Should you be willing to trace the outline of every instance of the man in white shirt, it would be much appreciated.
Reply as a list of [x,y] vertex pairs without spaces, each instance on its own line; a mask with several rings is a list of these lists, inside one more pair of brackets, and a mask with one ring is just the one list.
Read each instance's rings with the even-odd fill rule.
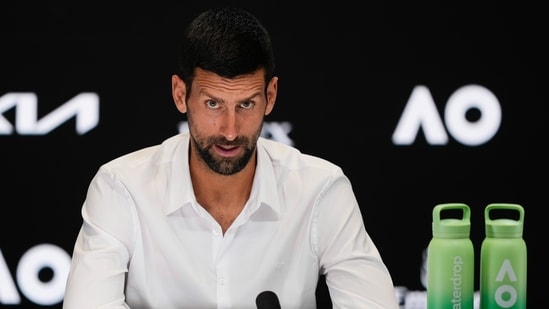
[[[315,291],[320,275],[324,275],[334,308],[398,308],[391,277],[363,223],[361,212],[349,180],[338,166],[320,158],[301,153],[293,147],[260,137],[264,117],[273,110],[278,90],[278,77],[274,75],[274,57],[268,32],[254,16],[240,9],[224,8],[206,11],[193,20],[185,32],[182,44],[180,73],[172,76],[172,94],[177,109],[188,117],[189,131],[169,138],[162,143],[120,157],[102,166],[91,182],[82,208],[83,224],[76,241],[63,304],[63,309],[106,308],[258,308],[268,301],[281,308],[316,308]],[[274,291],[274,300],[255,299],[265,291]]]

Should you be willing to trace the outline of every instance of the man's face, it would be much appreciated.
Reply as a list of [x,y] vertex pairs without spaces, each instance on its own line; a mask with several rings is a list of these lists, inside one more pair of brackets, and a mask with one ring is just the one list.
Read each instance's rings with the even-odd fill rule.
[[276,93],[276,80],[271,81],[266,94],[263,70],[259,70],[249,75],[245,75],[230,79],[221,77],[205,70],[197,69],[187,103],[187,115],[192,142],[191,149],[198,156],[199,160],[203,162],[214,172],[224,175],[231,175],[239,172],[246,166],[255,153],[257,140],[260,135],[264,118],[272,109],[274,103],[273,88]]

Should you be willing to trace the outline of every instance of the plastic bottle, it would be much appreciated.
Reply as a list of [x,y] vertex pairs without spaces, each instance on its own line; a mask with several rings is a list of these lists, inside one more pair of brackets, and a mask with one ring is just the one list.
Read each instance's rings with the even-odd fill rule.
[[473,309],[474,301],[474,248],[470,236],[470,208],[464,203],[447,203],[436,205],[433,210],[432,233],[433,237],[429,243],[427,254],[427,309]]
[[[480,278],[480,309],[496,309],[500,308],[513,309],[526,309],[527,250],[523,237],[524,211],[522,205],[506,203],[494,203],[485,207],[485,230],[486,236],[481,245]],[[495,216],[500,209],[507,212],[499,211],[499,217]]]

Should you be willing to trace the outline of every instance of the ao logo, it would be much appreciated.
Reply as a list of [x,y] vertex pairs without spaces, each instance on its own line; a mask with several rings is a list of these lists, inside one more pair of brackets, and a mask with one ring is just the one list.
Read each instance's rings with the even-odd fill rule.
[[[21,304],[21,297],[18,292],[17,288],[31,301],[40,305],[51,305],[59,303],[63,300],[66,281],[70,266],[71,260],[70,255],[61,248],[52,244],[39,244],[26,251],[19,261],[15,272],[17,285],[15,283],[11,275],[10,270],[0,250],[0,305],[16,305]],[[49,269],[53,274],[52,278],[47,281],[40,280],[40,272],[45,269]]]
[[[448,137],[444,125],[453,138],[464,145],[475,146],[488,142],[497,132],[501,123],[501,107],[498,99],[491,91],[479,85],[470,84],[457,89],[448,99],[444,112],[444,124],[439,116],[436,106],[429,90],[426,86],[419,85],[414,88],[392,136],[393,145],[409,145],[413,144],[420,128],[422,128],[427,142],[431,145],[444,145],[448,143]],[[478,109],[480,116],[477,121],[469,121],[466,117],[466,113],[472,109]]]

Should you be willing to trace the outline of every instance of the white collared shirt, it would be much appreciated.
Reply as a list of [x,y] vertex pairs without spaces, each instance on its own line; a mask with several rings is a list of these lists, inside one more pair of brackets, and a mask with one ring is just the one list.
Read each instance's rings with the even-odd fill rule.
[[293,147],[260,137],[257,146],[257,168],[250,197],[242,211],[224,235],[219,224],[197,202],[192,188],[188,163],[189,133],[181,133],[166,140],[162,144],[139,150],[116,159],[102,166],[91,182],[82,208],[83,224],[76,241],[63,304],[63,309],[111,308],[256,308],[256,295],[269,289],[277,294],[282,308],[316,308],[315,293],[319,274],[325,274],[334,308],[398,308],[391,277],[365,227],[351,184],[340,168],[322,159],[303,154]]

